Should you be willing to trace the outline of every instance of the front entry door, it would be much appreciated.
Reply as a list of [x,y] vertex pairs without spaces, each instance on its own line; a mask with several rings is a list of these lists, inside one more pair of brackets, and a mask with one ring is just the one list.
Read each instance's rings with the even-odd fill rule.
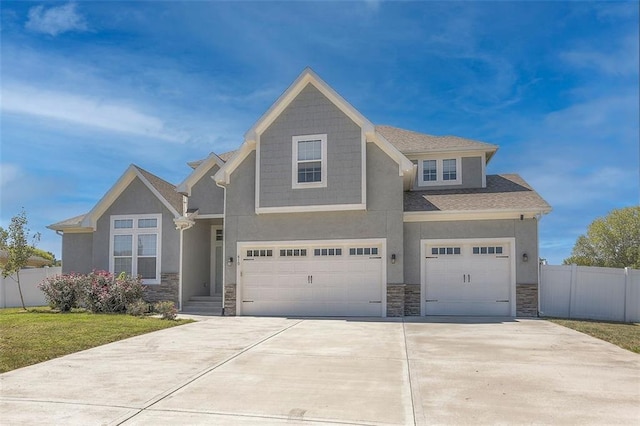
[[222,294],[222,284],[223,262],[223,250],[222,246],[223,242],[223,229],[218,226],[212,226],[211,233],[211,255],[210,294],[212,296],[218,296]]

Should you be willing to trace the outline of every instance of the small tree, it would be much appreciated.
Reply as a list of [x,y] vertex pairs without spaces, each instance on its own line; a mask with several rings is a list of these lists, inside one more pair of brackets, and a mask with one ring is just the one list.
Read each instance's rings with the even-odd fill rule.
[[13,217],[7,231],[0,226],[0,249],[6,251],[7,257],[6,262],[1,266],[3,278],[10,277],[17,283],[23,309],[26,310],[20,283],[20,270],[24,268],[28,263],[29,259],[34,253],[34,246],[40,239],[40,233],[35,233],[32,237],[32,244],[28,244],[28,240],[30,231],[27,227],[28,220],[24,208],[20,213]]
[[595,266],[620,268],[627,267],[640,269],[640,206],[612,210],[607,216],[595,220],[589,225],[586,235],[579,236],[570,257],[564,260],[564,264],[575,264],[585,266]]

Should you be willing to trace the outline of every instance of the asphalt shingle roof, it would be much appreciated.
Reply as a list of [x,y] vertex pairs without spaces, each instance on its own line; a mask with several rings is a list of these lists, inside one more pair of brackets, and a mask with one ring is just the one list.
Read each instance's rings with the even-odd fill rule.
[[517,174],[503,174],[501,175],[486,175],[487,188],[408,191],[404,193],[404,212],[410,212],[457,211],[493,210],[498,209],[538,209],[548,212],[551,208],[547,202],[538,194]]
[[404,154],[419,153],[434,151],[465,150],[479,150],[494,151],[499,148],[495,145],[486,143],[454,136],[435,136],[411,131],[384,125],[379,125],[374,128],[400,151]]
[[80,227],[82,221],[86,215],[86,213],[81,215],[77,216],[58,222],[51,225],[47,226],[48,228],[58,230],[58,229]]
[[134,165],[138,170],[170,205],[176,209],[179,213],[182,212],[182,202],[183,200],[182,195],[176,192],[176,186],[145,170],[139,167]]

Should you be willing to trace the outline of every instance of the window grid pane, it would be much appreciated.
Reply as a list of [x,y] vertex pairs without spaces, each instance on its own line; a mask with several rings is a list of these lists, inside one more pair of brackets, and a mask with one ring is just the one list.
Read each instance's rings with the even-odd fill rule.
[[144,279],[156,279],[156,257],[138,257],[137,262],[137,273]]
[[443,180],[456,180],[457,178],[456,165],[456,160],[454,159],[447,159],[443,160]]
[[304,162],[298,164],[298,183],[317,182],[321,182],[322,178],[321,167],[321,161],[315,161],[313,162]]
[[321,140],[312,140],[310,141],[298,141],[298,161],[321,160]]
[[114,235],[114,247],[113,256],[132,256],[133,252],[132,251],[132,235]]
[[138,256],[156,256],[156,244],[157,238],[156,234],[139,234],[138,237]]
[[133,228],[133,220],[131,219],[118,219],[114,220],[114,228],[117,229],[128,229]]
[[426,181],[436,181],[437,179],[437,175],[436,160],[424,160],[423,163],[423,180]]
[[157,228],[157,219],[153,218],[154,219],[139,219],[138,222],[138,228]]
[[122,272],[130,276],[132,275],[132,257],[115,257],[114,260],[114,275],[118,276]]

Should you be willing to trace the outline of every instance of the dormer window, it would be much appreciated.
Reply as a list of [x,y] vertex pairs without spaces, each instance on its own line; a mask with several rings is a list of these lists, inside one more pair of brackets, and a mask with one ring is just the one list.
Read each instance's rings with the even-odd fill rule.
[[292,139],[292,188],[309,188],[326,187],[327,138],[326,134],[295,136]]
[[461,158],[447,158],[443,157],[441,158],[420,160],[418,163],[419,169],[418,179],[419,179],[418,186],[429,186],[448,185],[461,184],[461,172],[460,170]]

